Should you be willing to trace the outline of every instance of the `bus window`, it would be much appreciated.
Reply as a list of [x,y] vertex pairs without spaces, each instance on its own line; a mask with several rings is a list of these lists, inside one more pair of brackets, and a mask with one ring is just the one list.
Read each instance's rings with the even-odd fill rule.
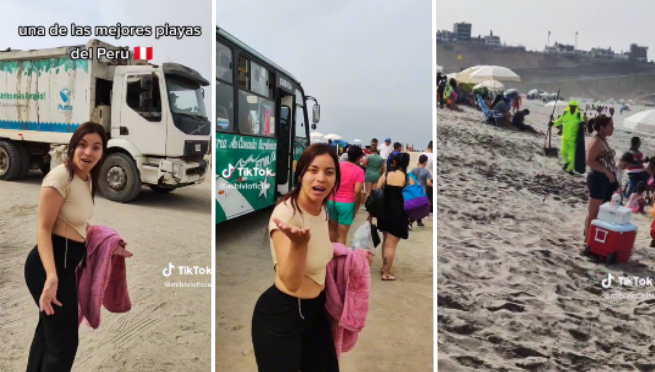
[[254,62],[250,63],[251,68],[250,85],[251,91],[265,97],[269,98],[273,98],[273,96],[268,95],[272,92],[269,90],[269,86],[270,76],[269,72],[265,67],[261,66]]
[[242,89],[247,90],[250,88],[248,83],[249,63],[250,61],[245,58],[246,57],[240,56],[239,59],[238,80],[239,88]]
[[216,69],[216,78],[228,83],[233,83],[232,62],[232,53],[230,49],[226,46],[217,41]]
[[216,89],[217,93],[216,98],[216,113],[217,117],[216,128],[217,132],[234,132],[235,127],[234,122],[234,89],[232,85],[227,84],[217,81]]
[[251,93],[239,89],[238,120],[240,133],[246,135],[271,136],[275,136],[275,105],[273,101],[263,98]]
[[306,126],[303,108],[302,106],[296,105],[295,132],[295,141],[304,145],[308,147],[306,130],[307,126]]

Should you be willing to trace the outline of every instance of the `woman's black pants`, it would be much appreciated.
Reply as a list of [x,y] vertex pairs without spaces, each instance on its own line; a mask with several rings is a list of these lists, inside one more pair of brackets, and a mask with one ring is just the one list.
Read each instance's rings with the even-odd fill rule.
[[[66,247],[66,239],[60,236],[52,235],[53,250],[58,278],[57,298],[62,305],[51,304],[55,313],[49,316],[39,310],[39,319],[30,350],[27,368],[27,372],[70,372],[74,362],[78,345],[78,297],[75,270],[79,263],[83,261],[86,255],[86,244],[69,240]],[[46,278],[46,273],[36,245],[28,255],[25,265],[25,278],[27,286],[38,308],[39,308],[39,300],[43,291]]]
[[339,367],[331,327],[325,307],[326,297],[324,290],[317,298],[300,300],[300,307],[298,298],[286,294],[273,285],[261,295],[255,307],[252,323],[252,338],[254,350],[259,372],[339,372]]

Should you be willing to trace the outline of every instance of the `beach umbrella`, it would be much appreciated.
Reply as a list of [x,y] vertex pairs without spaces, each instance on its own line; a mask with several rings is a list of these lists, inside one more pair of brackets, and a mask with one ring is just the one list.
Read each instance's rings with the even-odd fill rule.
[[500,66],[483,66],[478,68],[470,74],[469,78],[474,81],[495,80],[502,82],[521,82],[521,77],[508,68]]
[[362,141],[358,139],[356,139],[355,138],[354,143],[361,143]]
[[546,104],[545,103],[545,107],[555,107],[553,106],[562,107],[567,107],[569,106],[569,102],[567,101],[557,100],[559,101],[552,101]]
[[438,73],[442,73],[443,71],[443,67],[438,65],[436,66],[437,70]]
[[455,78],[458,82],[469,83],[476,82],[480,82],[486,80],[493,80],[491,79],[486,79],[472,80],[470,76],[480,68],[485,67],[487,66],[473,66],[461,71],[458,74],[457,72]]
[[509,88],[511,89],[507,89],[504,93],[506,94],[504,95],[509,95],[517,93],[517,94],[519,93],[518,89],[513,88]]
[[486,80],[474,86],[473,89],[479,89],[484,87],[490,89],[500,90],[504,89],[504,85],[498,81],[494,80]]
[[329,134],[323,137],[326,139],[331,140],[340,140],[344,139],[340,136],[336,134]]
[[531,95],[535,95],[539,94],[539,91],[537,89],[533,89],[529,91],[528,94]]
[[310,134],[310,138],[322,138],[326,136],[319,132],[314,132]]
[[645,110],[647,111],[642,111],[623,120],[623,128],[627,130],[640,132],[647,133],[655,133],[655,110]]

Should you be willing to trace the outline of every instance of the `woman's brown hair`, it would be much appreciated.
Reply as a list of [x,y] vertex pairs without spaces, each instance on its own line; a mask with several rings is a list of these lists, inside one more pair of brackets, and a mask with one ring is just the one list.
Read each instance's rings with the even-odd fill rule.
[[321,156],[326,154],[330,156],[334,162],[336,175],[335,183],[329,195],[323,201],[321,205],[327,209],[327,203],[329,198],[335,194],[340,185],[340,176],[341,178],[339,163],[338,159],[334,150],[330,145],[319,143],[308,146],[301,155],[297,163],[296,170],[294,176],[296,181],[291,191],[280,198],[278,204],[283,203],[289,200],[294,211],[298,211],[302,214],[297,203],[302,187],[302,178],[316,157]]
[[80,141],[88,134],[97,134],[101,137],[102,145],[102,155],[97,164],[92,169],[90,173],[92,184],[92,197],[94,200],[95,193],[98,187],[98,181],[100,176],[100,172],[105,156],[107,148],[107,138],[105,128],[100,124],[92,122],[85,122],[76,129],[71,138],[68,148],[67,157],[65,165],[70,175],[70,181],[72,181],[75,173],[75,168],[74,157],[75,151],[78,146]]
[[601,128],[605,127],[612,119],[612,118],[604,114],[599,115],[599,116],[589,119],[586,124],[588,133],[590,134],[594,132],[594,131],[598,132]]

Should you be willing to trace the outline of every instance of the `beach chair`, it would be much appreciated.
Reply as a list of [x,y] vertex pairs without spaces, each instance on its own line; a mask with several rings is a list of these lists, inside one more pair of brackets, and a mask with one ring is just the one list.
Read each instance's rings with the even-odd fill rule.
[[477,97],[478,104],[481,109],[483,113],[483,118],[481,122],[493,121],[496,126],[500,126],[500,122],[499,120],[503,118],[503,114],[497,111],[491,110],[487,107],[485,102],[481,95],[478,94]]

